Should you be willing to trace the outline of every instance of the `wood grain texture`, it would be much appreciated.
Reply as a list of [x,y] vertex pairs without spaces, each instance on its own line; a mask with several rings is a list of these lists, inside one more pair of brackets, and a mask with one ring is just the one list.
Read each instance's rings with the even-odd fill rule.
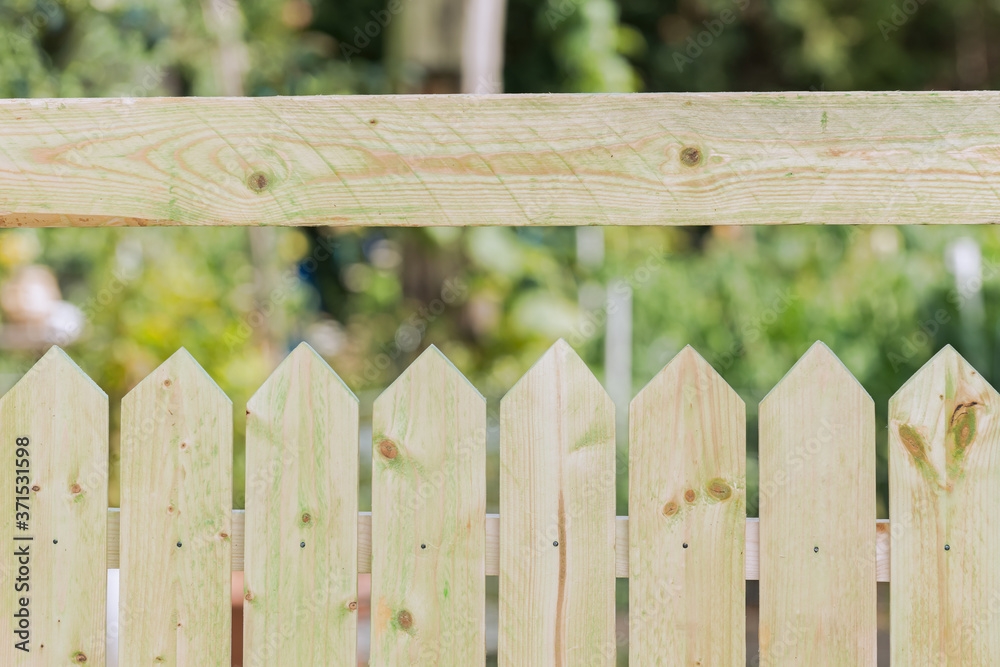
[[430,346],[376,401],[373,408],[371,660],[373,667],[415,665],[452,665],[463,667],[485,664],[485,612],[486,402],[482,396],[436,347]]
[[[106,595],[106,520],[108,472],[108,398],[59,347],[52,347],[0,401],[0,487],[7,507],[0,525],[0,538],[4,543],[2,567],[5,574],[0,606],[4,641],[0,646],[0,666],[104,665],[105,657]],[[27,603],[28,636],[18,636],[22,597]],[[18,527],[14,519],[26,521],[26,526]],[[25,650],[18,650],[14,644],[22,642]],[[25,505],[14,507],[17,499]]]
[[994,223],[1000,220],[1000,92],[816,93],[320,97],[0,100],[0,226],[68,226],[175,224],[280,225],[629,225]]
[[746,613],[744,548],[746,520],[746,423],[744,402],[691,346],[684,348],[633,400],[630,407],[629,470],[629,580],[629,663],[640,665],[744,665],[746,661]]
[[163,665],[167,667],[228,667],[231,663],[231,535],[233,436],[231,402],[185,349],[181,349],[140,383],[122,401],[121,452],[121,553],[119,657],[122,665]]
[[889,402],[890,511],[893,522],[891,621],[891,649],[893,664],[917,667],[996,664],[1000,651],[1000,434],[997,421],[1000,395],[949,345],[923,366]]
[[247,404],[246,554],[244,588],[244,666],[249,667],[289,664],[305,667],[356,666],[357,622],[358,400],[320,356],[304,343],[297,346]]
[[613,402],[581,359],[563,339],[556,342],[501,401],[500,494],[499,666],[541,665],[568,667],[572,665],[614,665],[616,658],[615,624],[615,423]]
[[761,403],[759,415],[760,515],[760,662],[762,666],[808,665],[812,667],[874,666],[876,662],[876,539],[872,526],[876,515],[874,402],[847,369],[823,343],[815,343]]

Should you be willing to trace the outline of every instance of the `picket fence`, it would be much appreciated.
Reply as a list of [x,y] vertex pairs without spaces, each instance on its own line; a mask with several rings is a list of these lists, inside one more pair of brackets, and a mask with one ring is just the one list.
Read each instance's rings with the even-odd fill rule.
[[684,348],[634,399],[630,408],[629,517],[615,517],[615,406],[571,346],[559,340],[500,402],[500,517],[486,515],[486,401],[441,352],[431,346],[374,402],[371,515],[358,514],[358,400],[332,369],[305,343],[294,350],[246,405],[246,516],[232,511],[232,403],[184,349],[175,354],[123,398],[121,425],[121,512],[108,508],[108,397],[55,346],[0,400],[3,483],[14,516],[0,525],[9,548],[3,563],[3,665],[105,664],[106,568],[121,567],[118,653],[122,665],[229,665],[231,657],[231,571],[245,570],[244,665],[355,665],[358,615],[357,574],[371,572],[371,665],[468,665],[485,664],[485,577],[499,575],[499,662],[503,665],[613,665],[624,639],[615,632],[615,577],[629,577],[629,665],[746,665],[745,579],[760,579],[760,665],[874,665],[876,661],[876,581],[887,581],[890,534],[892,653],[894,665],[989,665],[1000,649],[998,529],[1000,446],[993,389],[950,346],[942,350],[892,398],[889,409],[892,528],[876,521],[874,401],[822,342],[811,347],[759,406],[760,521],[746,518],[745,409],[743,401],[692,347]]
[[[485,400],[437,350],[427,350],[374,405],[372,515],[358,514],[358,406],[353,394],[308,347],[296,349],[247,406],[247,514],[232,512],[232,404],[186,352],[176,353],[122,401],[121,513],[107,508],[109,400],[59,349],[52,350],[0,402],[0,489],[12,504],[0,530],[7,543],[0,580],[0,666],[104,664],[106,568],[120,566],[119,655],[123,667],[230,664],[230,569],[244,567],[246,665],[354,665],[359,571],[372,574],[371,662],[375,665],[474,665],[484,663],[484,577],[499,576],[499,663],[509,666],[611,665],[623,644],[613,625],[615,577],[628,577],[630,665],[745,665],[745,580],[760,577],[760,665],[853,667],[876,664],[876,581],[891,581],[891,654],[896,666],[1000,665],[1000,448],[995,391],[949,347],[939,352],[889,403],[890,523],[875,521],[875,426],[873,401],[825,345],[813,346],[759,406],[759,522],[746,518],[745,415],[743,402],[693,349],[682,351],[633,401],[630,412],[629,517],[615,517],[615,422],[612,401],[568,345],[560,341],[513,388],[501,404],[500,516],[485,515]],[[1000,92],[318,97],[233,99],[0,100],[0,227],[104,227],[116,225],[524,225],[986,224],[1000,220]]]

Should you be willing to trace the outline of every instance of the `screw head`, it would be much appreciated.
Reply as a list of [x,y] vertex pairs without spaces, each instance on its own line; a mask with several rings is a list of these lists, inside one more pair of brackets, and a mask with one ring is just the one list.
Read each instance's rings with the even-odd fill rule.
[[303,542],[300,542],[300,548],[305,548],[306,544],[305,541],[301,541]]
[[689,548],[688,547],[688,543],[686,543],[686,542],[682,544],[682,547],[685,549]]
[[559,544],[558,541],[553,541],[553,545],[554,547],[558,547]]
[[814,553],[818,553],[820,547],[816,546],[814,548]]
[[950,545],[946,544],[944,547],[944,548],[946,551],[950,550]]

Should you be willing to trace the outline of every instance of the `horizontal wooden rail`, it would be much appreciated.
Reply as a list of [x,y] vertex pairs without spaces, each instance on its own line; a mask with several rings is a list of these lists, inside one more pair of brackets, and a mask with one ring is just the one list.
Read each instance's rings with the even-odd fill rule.
[[[889,520],[877,520],[876,525],[876,573],[878,582],[889,582],[890,524]],[[759,518],[747,518],[746,523],[746,546],[745,557],[746,579],[759,580]],[[358,573],[370,573],[372,561],[371,512],[360,512],[358,518]],[[487,576],[497,576],[499,572],[499,514],[488,514],[486,520],[486,543],[485,566]],[[628,517],[620,516],[616,518],[616,577],[627,578],[629,570]],[[232,571],[244,571],[244,537],[245,511],[235,509],[232,514]],[[109,569],[117,569],[119,565],[120,525],[120,510],[112,507],[108,512],[108,540],[107,563]]]
[[1000,93],[992,92],[812,93],[316,97],[2,100],[0,108],[0,226],[209,225],[664,225],[997,223],[1000,216]]

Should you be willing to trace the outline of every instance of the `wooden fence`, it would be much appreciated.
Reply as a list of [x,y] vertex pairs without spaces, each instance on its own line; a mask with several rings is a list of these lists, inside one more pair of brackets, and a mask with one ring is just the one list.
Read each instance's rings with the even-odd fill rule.
[[[118,650],[122,665],[230,665],[231,650],[230,572],[245,570],[245,665],[355,665],[358,616],[357,574],[372,573],[371,665],[484,665],[486,576],[499,576],[499,662],[503,665],[613,665],[626,644],[631,665],[745,665],[745,579],[760,579],[760,665],[874,665],[876,660],[876,581],[888,581],[890,535],[892,654],[895,665],[989,665],[1000,652],[1000,591],[997,397],[992,388],[949,346],[936,355],[890,400],[891,525],[875,522],[875,426],[872,400],[825,344],[814,344],[760,404],[760,520],[746,519],[745,404],[698,353],[686,347],[634,399],[630,408],[629,517],[615,517],[616,458],[614,404],[570,345],[559,340],[500,402],[500,517],[486,515],[486,400],[435,347],[428,348],[376,401],[373,414],[371,514],[358,514],[358,401],[328,365],[304,343],[294,350],[247,404],[246,513],[232,511],[232,403],[186,351],[180,350],[130,392],[121,403],[121,510],[108,509],[108,397],[55,346],[0,401],[2,487],[14,516],[0,523],[8,547],[2,565],[0,665],[104,665],[106,568],[121,567]],[[629,577],[629,638],[615,633],[615,577]]]
[[[58,348],[51,351],[0,402],[0,489],[11,501],[0,535],[9,544],[0,565],[0,665],[104,664],[106,569],[121,567],[119,650],[123,666],[230,664],[230,569],[245,568],[245,653],[248,665],[345,665],[355,663],[358,571],[372,573],[372,664],[483,664],[485,577],[499,576],[499,657],[501,665],[611,665],[625,645],[614,626],[615,577],[630,577],[628,652],[633,665],[743,665],[745,580],[759,577],[761,665],[875,665],[875,585],[891,578],[891,652],[895,666],[994,665],[1000,658],[1000,448],[993,389],[949,347],[938,353],[889,403],[890,523],[875,521],[874,402],[824,345],[813,346],[759,407],[760,522],[746,518],[745,417],[743,402],[693,349],[683,350],[631,403],[628,518],[615,517],[615,414],[608,396],[569,346],[560,341],[512,389],[501,404],[500,517],[485,515],[485,400],[437,350],[426,351],[374,406],[372,514],[358,514],[358,405],[347,386],[306,346],[293,352],[247,406],[247,514],[232,512],[232,404],[186,352],[180,351],[125,397],[122,407],[121,512],[107,509],[108,399]],[[3,100],[0,109],[0,226],[221,225],[625,225],[991,223],[1000,220],[1000,92],[926,93],[361,97],[234,99]]]

